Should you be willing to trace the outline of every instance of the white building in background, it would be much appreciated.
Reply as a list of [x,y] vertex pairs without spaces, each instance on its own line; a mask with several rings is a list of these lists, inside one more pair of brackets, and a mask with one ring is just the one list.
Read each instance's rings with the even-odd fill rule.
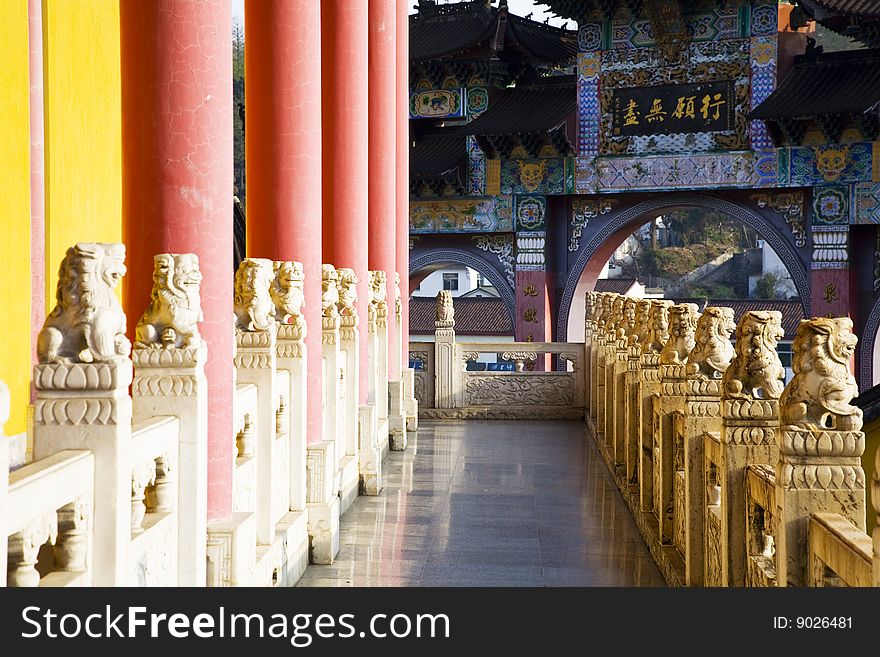
[[499,297],[497,291],[490,281],[480,272],[462,265],[450,265],[429,274],[410,294],[414,297],[427,297],[436,298],[437,293],[441,290],[449,290],[453,297]]
[[749,275],[748,288],[750,297],[754,296],[758,281],[766,274],[771,273],[778,277],[777,292],[781,298],[788,298],[798,296],[797,290],[787,269],[778,255],[764,240],[758,239],[756,243],[761,252],[761,272]]

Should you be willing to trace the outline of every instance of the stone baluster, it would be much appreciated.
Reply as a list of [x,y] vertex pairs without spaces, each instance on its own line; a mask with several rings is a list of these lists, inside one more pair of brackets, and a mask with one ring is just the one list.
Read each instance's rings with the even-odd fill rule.
[[608,464],[613,468],[614,462],[614,447],[616,432],[617,410],[617,385],[616,377],[618,373],[618,346],[624,334],[624,308],[626,297],[615,293],[612,301],[610,318],[606,326],[606,334],[604,364],[604,401],[600,423],[603,436],[603,453]]
[[120,244],[80,243],[68,249],[61,265],[55,305],[37,338],[38,364],[34,367],[33,380],[36,391],[34,414],[34,460],[40,460],[65,449],[90,449],[95,458],[93,585],[112,586],[128,584],[129,575],[128,551],[131,533],[131,468],[129,448],[131,439],[132,403],[127,390],[132,381],[131,346],[125,335],[126,318],[113,290],[125,272],[125,247]]
[[335,449],[339,415],[337,407],[340,395],[340,367],[339,334],[340,322],[338,309],[339,295],[337,270],[331,265],[325,263],[322,267],[322,297],[323,441],[307,445],[306,470],[307,504],[311,562],[318,564],[331,564],[339,549],[339,500],[335,477],[338,470],[338,461]]
[[629,332],[627,347],[627,370],[625,376],[624,409],[625,457],[625,481],[630,485],[638,485],[639,446],[641,407],[639,395],[639,385],[641,374],[641,353],[642,345],[649,327],[648,322],[651,305],[649,300],[641,299],[636,301],[636,308],[633,329]]
[[[686,367],[689,355],[695,345],[694,335],[699,314],[697,305],[685,303],[672,306],[669,310],[669,339],[660,354],[660,395],[655,400],[653,412],[655,429],[653,437],[654,477],[654,511],[657,516],[660,530],[659,540],[665,544],[672,543],[674,538],[674,494],[676,479],[679,469],[677,463],[683,470],[683,445],[676,445],[677,433],[674,429],[674,417],[683,415],[685,411],[686,379]],[[678,548],[683,550],[683,533],[679,532]],[[675,458],[677,447],[679,458]],[[683,485],[683,474],[679,483]]]
[[395,271],[395,320],[397,328],[396,335],[400,343],[389,347],[398,352],[391,361],[392,371],[398,371],[394,368],[396,363],[400,364],[402,395],[402,406],[406,421],[406,432],[415,433],[418,428],[418,401],[415,396],[415,370],[409,367],[409,362],[400,362],[404,355],[408,353],[408,346],[403,341],[404,332],[402,322],[402,301],[400,287],[400,274]]
[[[304,303],[303,285],[304,281],[303,265],[295,261],[277,261],[273,263],[274,279],[269,291],[275,310],[275,319],[278,324],[276,347],[276,365],[279,370],[286,370],[289,375],[289,389],[281,395],[287,411],[285,415],[289,440],[289,501],[291,510],[303,512],[306,508],[306,497],[305,470],[307,435],[307,406],[309,392],[307,382],[306,322],[302,310]],[[317,390],[311,394],[319,394]]]
[[625,468],[626,462],[626,401],[627,391],[626,384],[629,356],[629,342],[636,329],[635,324],[637,299],[630,297],[623,297],[623,319],[617,333],[617,338],[614,344],[613,374],[612,375],[614,404],[611,408],[614,416],[612,442],[610,454],[612,463],[615,469]]
[[436,300],[435,335],[435,408],[456,408],[459,394],[459,383],[461,379],[461,365],[456,355],[454,308],[452,296],[448,290],[439,291]]
[[597,297],[597,293],[593,292],[588,292],[585,296],[584,351],[584,368],[585,412],[584,416],[585,422],[589,422],[590,415],[591,397],[590,393],[591,387],[591,354],[593,337],[595,324],[594,317],[596,311]]
[[8,556],[7,587],[38,587],[41,577],[36,567],[40,548],[47,543],[54,543],[57,535],[57,514],[53,511],[33,519],[22,529],[9,537],[8,542]]
[[182,469],[178,491],[179,534],[178,557],[178,579],[180,586],[204,586],[206,581],[207,491],[207,426],[208,422],[207,385],[204,369],[207,358],[207,348],[199,333],[198,325],[203,319],[200,300],[201,275],[197,256],[193,254],[175,254],[165,253],[154,256],[153,286],[150,304],[138,322],[133,357],[135,371],[132,389],[133,421],[137,423],[158,415],[175,415],[179,422],[179,462]]
[[668,325],[668,312],[673,302],[665,300],[652,300],[648,318],[648,329],[645,334],[641,349],[639,390],[638,394],[640,413],[638,474],[640,510],[651,513],[654,509],[654,457],[653,453],[654,439],[654,399],[660,392],[661,386],[659,369],[660,361],[660,353],[669,340]]
[[705,493],[704,472],[704,432],[721,433],[722,428],[721,407],[721,379],[735,353],[729,337],[736,328],[733,310],[725,307],[706,307],[698,320],[694,337],[695,345],[688,357],[685,408],[684,449],[684,539],[685,583],[689,586],[703,586]]
[[383,452],[388,434],[381,434],[378,409],[376,400],[379,383],[379,348],[380,337],[378,324],[379,308],[379,287],[375,280],[375,272],[369,271],[369,296],[367,325],[368,345],[368,404],[359,408],[357,429],[360,463],[359,486],[362,493],[368,495],[377,495],[382,489],[381,467]]
[[605,368],[607,336],[607,326],[610,322],[611,305],[615,295],[611,293],[601,293],[601,311],[595,338],[594,349],[596,351],[594,371],[593,396],[592,412],[594,421],[594,436],[599,446],[604,445],[605,416],[604,412],[605,404]]
[[[277,518],[273,517],[273,494],[289,495],[288,483],[277,487],[275,479],[280,475],[273,466],[273,458],[275,439],[275,391],[277,322],[274,317],[274,307],[270,295],[270,286],[274,280],[273,261],[260,258],[246,258],[240,264],[235,276],[235,296],[234,300],[236,347],[234,362],[237,382],[254,384],[257,388],[256,431],[256,466],[257,470],[256,525],[258,544],[269,545],[273,543]],[[289,506],[285,499],[284,508]]]
[[874,510],[877,515],[876,522],[873,532],[873,587],[880,587],[880,448],[878,448],[875,457],[874,469],[871,486],[871,497]]
[[156,463],[152,460],[134,466],[132,470],[131,481],[131,534],[135,535],[143,532],[142,524],[147,510],[146,501],[146,491],[147,487],[155,483],[156,477]]
[[746,565],[745,473],[748,465],[774,465],[778,457],[777,436],[780,427],[779,398],[783,389],[784,371],[776,351],[778,340],[784,335],[781,325],[781,314],[777,311],[749,311],[741,318],[735,333],[735,355],[722,377],[721,393],[723,425],[721,437],[721,466],[719,476],[721,491],[721,554],[722,568],[721,581],[723,586],[744,586]]
[[82,497],[60,508],[56,514],[57,522],[57,536],[55,541],[54,550],[55,569],[70,572],[84,572],[88,570],[89,545],[90,536],[88,531],[89,517],[89,508],[92,501]]
[[340,395],[337,411],[338,417],[336,448],[339,462],[338,488],[340,492],[340,513],[345,513],[357,497],[359,482],[359,457],[358,432],[360,365],[360,338],[358,328],[360,320],[356,306],[357,300],[357,276],[352,268],[337,268],[339,299],[337,305],[339,321]]
[[864,532],[866,528],[866,481],[861,459],[865,446],[865,436],[862,430],[862,410],[850,403],[858,393],[858,387],[849,367],[858,341],[852,332],[853,322],[848,318],[814,318],[800,322],[793,346],[793,377],[779,399],[782,424],[776,478],[776,499],[779,521],[777,563],[777,586],[803,586],[807,584],[808,526],[810,516],[815,513],[838,513]]

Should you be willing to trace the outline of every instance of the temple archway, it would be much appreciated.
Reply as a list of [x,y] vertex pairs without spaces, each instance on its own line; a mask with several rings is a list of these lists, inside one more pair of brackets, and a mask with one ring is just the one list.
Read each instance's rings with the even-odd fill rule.
[[576,300],[582,299],[585,293],[593,289],[604,265],[613,253],[633,231],[651,219],[665,211],[684,208],[699,208],[718,211],[740,221],[757,232],[777,254],[791,277],[804,309],[805,316],[810,317],[810,288],[808,272],[809,253],[800,253],[789,229],[779,226],[754,208],[713,194],[701,193],[678,193],[661,195],[627,206],[613,214],[593,220],[591,230],[584,231],[586,239],[569,270],[558,308],[556,333],[558,341],[566,341],[570,333],[575,340],[583,326],[583,308]]
[[409,265],[410,289],[414,290],[425,277],[432,272],[440,269],[449,264],[463,265],[477,271],[486,276],[498,292],[503,301],[511,320],[511,325],[515,324],[515,301],[513,288],[504,273],[490,260],[463,249],[451,248],[430,249],[411,257]]

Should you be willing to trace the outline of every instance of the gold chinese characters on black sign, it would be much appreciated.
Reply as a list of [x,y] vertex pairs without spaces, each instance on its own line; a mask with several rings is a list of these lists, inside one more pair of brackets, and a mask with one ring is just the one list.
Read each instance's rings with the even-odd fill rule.
[[698,84],[687,84],[618,89],[612,91],[612,110],[613,132],[614,136],[714,132],[734,129],[734,81],[717,81]]

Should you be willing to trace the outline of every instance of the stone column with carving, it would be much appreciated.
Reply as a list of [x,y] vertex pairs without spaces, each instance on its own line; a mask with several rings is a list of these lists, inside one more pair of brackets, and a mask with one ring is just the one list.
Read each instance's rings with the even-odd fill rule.
[[400,274],[395,271],[395,320],[397,327],[396,337],[400,342],[393,347],[397,350],[396,360],[392,359],[391,366],[393,370],[396,361],[400,366],[402,391],[403,412],[406,419],[406,431],[414,433],[418,428],[418,401],[415,396],[415,370],[409,366],[408,362],[402,361],[404,355],[409,353],[408,344],[404,344],[404,334],[409,332],[403,328],[403,302],[400,287]]
[[617,339],[615,343],[615,352],[613,376],[614,394],[614,404],[612,412],[614,416],[614,430],[611,454],[613,467],[620,470],[624,469],[626,464],[626,399],[627,393],[626,384],[629,356],[629,344],[631,336],[635,334],[636,299],[632,297],[624,297],[623,306],[623,320],[617,332]]
[[615,293],[612,303],[610,319],[607,325],[606,334],[604,381],[604,390],[605,394],[601,421],[604,440],[604,456],[609,466],[613,468],[617,417],[617,398],[618,350],[619,344],[624,334],[624,306],[626,297]]
[[407,443],[407,420],[403,407],[403,390],[400,379],[395,380],[388,376],[389,369],[389,350],[393,351],[394,345],[389,343],[387,290],[387,282],[385,272],[380,270],[373,272],[374,277],[370,284],[377,286],[377,327],[379,335],[379,377],[381,381],[384,371],[385,387],[385,403],[379,407],[384,409],[387,418],[390,449],[394,451],[402,451],[406,449]]
[[641,350],[639,391],[638,396],[640,407],[639,450],[638,469],[640,509],[645,512],[652,512],[654,508],[654,483],[655,479],[654,446],[654,398],[660,394],[661,386],[659,367],[661,352],[669,340],[668,323],[668,312],[672,305],[672,301],[652,299],[648,317],[648,329],[645,334]]
[[333,265],[323,264],[322,269],[322,319],[323,441],[307,445],[306,477],[307,485],[307,504],[309,515],[310,559],[315,564],[331,564],[339,550],[339,490],[336,480],[338,461],[336,450],[336,437],[339,431],[338,403],[340,394],[340,366],[339,335],[340,321],[337,305],[339,301],[338,274]]
[[276,351],[276,367],[278,371],[287,371],[288,389],[278,392],[287,409],[288,499],[289,512],[278,527],[283,533],[286,561],[284,582],[296,582],[308,563],[308,515],[306,509],[306,461],[308,398],[307,369],[307,322],[303,311],[305,277],[303,264],[297,261],[275,261],[273,265],[274,278],[270,288],[277,328]]
[[95,488],[93,560],[94,570],[92,581],[95,586],[128,585],[130,565],[128,561],[131,526],[132,475],[129,448],[131,439],[132,403],[127,390],[132,381],[131,345],[125,335],[126,318],[113,290],[125,273],[125,247],[121,244],[79,243],[67,250],[60,268],[60,278],[56,290],[56,306],[46,319],[37,339],[38,364],[34,367],[33,380],[36,391],[34,414],[34,460],[45,458],[65,449],[90,449],[95,456]]
[[876,522],[873,532],[873,587],[880,587],[880,449],[879,447],[875,455],[874,469],[871,486],[871,498],[874,511],[877,515]]
[[866,445],[861,410],[850,403],[858,394],[858,387],[849,367],[857,344],[851,318],[839,318],[814,318],[799,324],[793,347],[793,377],[779,399],[782,424],[776,479],[776,499],[779,519],[777,569],[777,586],[803,586],[807,584],[808,524],[812,513],[837,513],[865,532],[866,527],[866,478],[860,461]]
[[[407,439],[407,420],[403,397],[403,383],[399,377],[388,376],[388,439],[392,451],[399,452],[406,449]],[[398,316],[399,309],[397,304],[401,301],[397,297],[400,291],[395,282],[394,289],[394,317],[391,321],[395,323],[395,330],[385,332],[393,337],[395,341],[400,334]],[[398,343],[389,341],[387,350],[385,354],[386,361],[390,361],[398,351]],[[399,353],[396,371],[393,363],[389,362],[386,371],[400,372]],[[385,308],[386,316],[388,311],[388,305],[386,302]],[[389,320],[385,320],[386,327]]]
[[[372,289],[372,297],[371,302],[375,304],[376,320],[376,355],[375,359],[376,367],[376,388],[374,402],[377,409],[377,420],[380,444],[384,444],[390,438],[391,430],[389,415],[388,358],[388,326],[387,279],[384,271],[379,270],[370,272],[371,276],[370,285]],[[405,435],[403,441],[405,447]]]
[[740,319],[735,335],[735,356],[723,375],[721,392],[723,427],[721,436],[722,464],[720,475],[721,497],[721,580],[723,586],[744,586],[747,554],[745,527],[745,472],[748,465],[774,465],[778,457],[777,436],[780,424],[779,399],[783,389],[785,373],[776,351],[778,341],[784,334],[781,325],[781,313],[777,311],[749,311]]
[[735,353],[729,337],[736,328],[733,310],[725,307],[706,307],[697,322],[694,338],[695,345],[688,357],[685,405],[683,458],[684,476],[683,511],[685,582],[688,586],[703,586],[704,520],[706,492],[704,480],[704,432],[720,433],[722,429],[721,408],[721,379]]
[[462,365],[456,355],[454,308],[452,295],[448,290],[439,291],[436,298],[435,337],[435,407],[449,409],[456,407],[459,395],[460,369]]
[[[684,446],[677,441],[673,425],[676,417],[685,415],[686,367],[688,357],[695,344],[694,334],[699,316],[698,307],[694,304],[685,303],[672,306],[669,310],[669,339],[661,352],[659,369],[661,385],[659,398],[655,398],[654,411],[654,442],[653,446],[654,466],[654,508],[659,522],[661,543],[673,543],[674,492],[677,474],[684,470],[683,459]],[[683,541],[679,541],[677,546],[682,547]],[[683,472],[679,483],[683,484]]]
[[[258,544],[269,545],[273,543],[277,518],[273,518],[273,494],[289,496],[289,485],[285,477],[282,487],[276,480],[281,474],[272,466],[276,431],[276,354],[277,324],[274,318],[275,310],[270,294],[270,286],[274,280],[273,261],[260,258],[245,258],[236,272],[234,302],[236,345],[235,366],[237,383],[242,384],[251,383],[257,387],[256,457],[257,479],[256,518],[257,538]],[[289,508],[289,498],[283,508]]]
[[367,370],[368,404],[360,407],[358,418],[358,429],[360,468],[360,489],[363,494],[376,495],[382,489],[381,470],[383,452],[387,447],[387,431],[384,435],[380,434],[378,409],[376,403],[379,375],[378,353],[379,349],[378,312],[376,290],[373,279],[373,272],[369,272],[370,281],[367,288],[369,295],[367,323],[368,355]]
[[[296,261],[275,261],[273,265],[274,278],[269,292],[274,306],[274,317],[277,323],[276,350],[276,369],[289,372],[289,389],[283,393],[288,410],[289,422],[289,509],[300,512],[306,508],[306,497],[305,470],[307,435],[307,413],[309,392],[307,382],[307,323],[303,312],[304,300],[304,270],[302,264]],[[319,395],[319,391],[312,391],[312,395]]]
[[590,409],[589,424],[596,440],[600,440],[598,426],[599,404],[604,401],[604,373],[602,369],[604,366],[605,324],[607,318],[608,308],[607,303],[610,297],[609,293],[596,293],[596,305],[595,318],[592,338],[590,362]]
[[636,301],[636,309],[633,330],[628,334],[627,349],[627,370],[625,374],[624,412],[625,456],[625,480],[628,485],[638,485],[639,446],[641,407],[639,395],[639,385],[641,374],[641,350],[648,328],[648,322],[651,305],[650,300],[640,299]]
[[339,323],[339,358],[341,394],[338,403],[338,421],[336,439],[336,448],[339,460],[340,513],[346,512],[357,497],[359,476],[358,457],[358,431],[360,364],[360,345],[357,284],[358,280],[354,270],[350,268],[337,268],[339,299],[337,304]]
[[208,393],[204,368],[207,361],[207,347],[200,334],[198,324],[203,319],[199,291],[202,278],[197,255],[164,253],[154,256],[153,285],[150,304],[138,322],[133,352],[134,376],[132,387],[133,422],[137,423],[161,415],[176,416],[179,422],[178,487],[178,584],[182,586],[206,586],[208,422]]
[[590,414],[591,398],[590,394],[591,386],[591,351],[594,328],[594,314],[596,310],[596,292],[589,292],[585,294],[584,354],[584,370],[585,412],[584,416],[585,422],[589,421]]

